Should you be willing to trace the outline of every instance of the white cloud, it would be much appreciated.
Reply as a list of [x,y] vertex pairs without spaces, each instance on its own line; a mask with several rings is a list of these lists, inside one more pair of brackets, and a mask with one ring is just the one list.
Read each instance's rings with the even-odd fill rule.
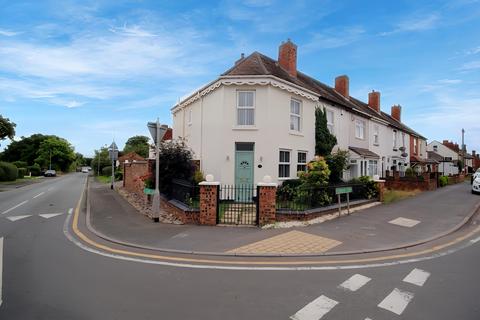
[[460,79],[443,79],[436,81],[441,84],[448,84],[446,85],[454,84],[458,84],[462,82],[462,80]]
[[1,36],[12,37],[21,33],[22,32],[16,32],[4,29],[0,29],[0,34]]
[[321,32],[315,33],[313,35],[309,42],[302,46],[302,51],[306,52],[321,49],[327,49],[336,48],[348,45],[361,39],[362,36],[364,36],[365,32],[364,28],[360,26],[353,26],[351,27],[340,28],[332,29],[327,29]]
[[480,60],[475,60],[477,61],[473,61],[466,63],[464,63],[460,68],[460,70],[464,71],[468,71],[478,69],[480,69]]
[[381,36],[385,36],[398,33],[407,32],[416,32],[429,30],[435,28],[440,20],[440,15],[437,13],[432,13],[427,15],[420,15],[418,14],[412,17],[410,17],[398,23],[393,30],[385,32],[380,33]]
[[127,36],[140,37],[154,37],[158,35],[143,29],[140,26],[136,25],[129,27],[126,24],[122,27],[114,27],[110,28],[111,32]]

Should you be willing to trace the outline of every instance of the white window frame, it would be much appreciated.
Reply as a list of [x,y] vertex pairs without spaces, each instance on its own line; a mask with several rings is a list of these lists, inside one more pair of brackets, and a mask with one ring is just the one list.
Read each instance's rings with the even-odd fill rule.
[[366,121],[357,119],[356,121],[355,119],[355,137],[358,139],[364,140],[365,138],[365,122]]
[[191,125],[193,120],[192,112],[192,108],[189,108],[188,115],[188,125]]
[[371,159],[373,160],[368,160],[368,175],[371,177],[378,174],[378,160],[375,160]]
[[[292,98],[290,102],[290,130],[293,131],[297,132],[301,132],[302,128],[302,103],[300,100],[294,99]],[[293,112],[292,111],[292,104],[294,104],[294,103],[298,104],[298,114]],[[298,124],[298,128],[295,128],[295,124]]]
[[397,137],[397,130],[393,130],[393,149],[398,149],[398,147],[397,142],[398,144]]
[[414,154],[418,155],[419,153],[418,146],[418,142],[417,138],[414,137],[413,140],[414,144],[413,148],[414,146],[414,151],[413,149]]
[[[307,159],[308,153],[307,151],[303,151],[299,150],[298,152],[297,150],[297,176],[299,172],[306,172],[307,168]],[[304,154],[305,156],[304,162],[300,162],[299,156],[301,155],[299,154]]]
[[373,144],[377,146],[379,145],[379,125],[374,125],[373,134],[374,139]]
[[[327,127],[331,134],[334,134],[334,116],[335,114],[333,110],[326,109]],[[330,113],[331,115],[331,120],[330,122],[329,115]]]
[[[253,90],[238,90],[237,92],[236,115],[236,125],[240,127],[251,127],[255,126],[255,120],[256,92]],[[252,123],[242,124],[239,123],[240,120],[239,115],[239,111],[241,111],[242,110],[253,110],[252,113]],[[241,93],[253,93],[252,106],[240,106],[240,97]]]
[[[279,152],[279,167],[278,173],[279,179],[289,179],[291,174],[291,152],[292,154],[291,150],[284,149],[280,149]],[[282,176],[281,173],[281,167],[284,166],[287,168],[288,168],[288,176]],[[281,157],[282,152],[288,153],[288,162],[284,161],[280,161],[282,160]]]
[[438,152],[438,146],[436,145],[433,146],[433,151],[436,152]]

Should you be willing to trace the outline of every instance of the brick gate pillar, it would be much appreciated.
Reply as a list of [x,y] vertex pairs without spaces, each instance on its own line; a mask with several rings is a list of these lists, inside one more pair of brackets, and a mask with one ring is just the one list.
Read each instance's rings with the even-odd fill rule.
[[217,219],[218,191],[220,182],[213,182],[214,178],[213,175],[207,175],[205,181],[199,183],[200,189],[200,204],[199,223],[202,225],[216,225]]
[[384,200],[385,184],[385,180],[380,180],[380,179],[378,180],[373,180],[376,182],[378,193],[378,200],[381,202],[385,201]]
[[276,220],[276,199],[277,183],[271,183],[271,176],[265,176],[262,182],[258,183],[258,224],[261,226],[268,224],[274,223]]

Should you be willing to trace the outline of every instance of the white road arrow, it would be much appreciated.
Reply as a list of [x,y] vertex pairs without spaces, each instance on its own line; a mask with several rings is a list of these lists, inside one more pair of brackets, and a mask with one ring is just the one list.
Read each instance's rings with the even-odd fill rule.
[[49,214],[40,214],[38,215],[44,218],[47,219],[60,215],[64,214],[62,213],[51,213]]
[[22,215],[18,216],[11,216],[6,218],[13,222],[19,220],[30,217],[32,215]]

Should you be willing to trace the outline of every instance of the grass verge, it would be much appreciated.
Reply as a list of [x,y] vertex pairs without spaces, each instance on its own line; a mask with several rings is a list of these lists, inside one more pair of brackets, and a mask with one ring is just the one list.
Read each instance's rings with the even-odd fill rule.
[[386,189],[384,195],[384,203],[386,204],[394,202],[410,197],[414,196],[422,192],[421,190],[415,189],[417,190],[406,191],[400,190]]

